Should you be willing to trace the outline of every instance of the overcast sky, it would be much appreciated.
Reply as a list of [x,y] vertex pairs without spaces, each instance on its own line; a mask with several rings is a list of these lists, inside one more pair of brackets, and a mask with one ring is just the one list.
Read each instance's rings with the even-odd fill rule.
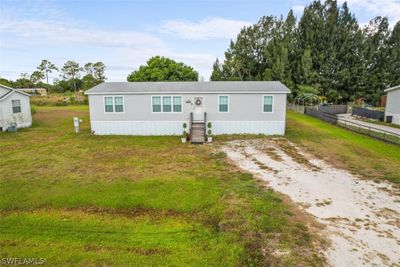
[[[244,0],[240,1],[210,0],[141,1],[115,0],[62,0],[58,1],[42,0],[23,1],[11,0],[0,0],[0,77],[16,80],[22,72],[33,72],[42,59],[48,59],[59,67],[67,60],[74,60],[80,63],[102,61],[107,65],[106,75],[109,81],[125,81],[128,73],[145,63],[149,57],[157,55],[166,56],[193,66],[205,80],[209,79],[213,63],[216,57],[222,58],[230,39],[234,38],[241,27],[257,22],[262,15],[286,16],[289,10],[293,9],[297,17],[301,15],[303,8],[311,1],[299,0]],[[356,16],[361,24],[365,24],[376,15],[388,16],[392,26],[400,17],[400,0],[349,0],[348,2],[350,9]],[[51,78],[57,78],[58,74],[54,74]]]

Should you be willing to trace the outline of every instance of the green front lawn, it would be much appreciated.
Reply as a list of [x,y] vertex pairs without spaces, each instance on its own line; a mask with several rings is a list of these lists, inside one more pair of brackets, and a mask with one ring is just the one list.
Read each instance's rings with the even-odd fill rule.
[[[34,126],[15,133],[0,133],[0,216],[0,257],[45,258],[48,265],[113,265],[226,266],[251,265],[256,266],[321,265],[322,261],[313,245],[314,236],[306,225],[298,219],[297,212],[290,207],[275,193],[260,187],[251,175],[242,172],[227,163],[224,154],[216,152],[212,146],[183,145],[177,137],[94,136],[90,134],[87,106],[67,106],[63,107],[39,107],[34,116]],[[77,115],[83,119],[82,133],[74,134],[72,118]]]

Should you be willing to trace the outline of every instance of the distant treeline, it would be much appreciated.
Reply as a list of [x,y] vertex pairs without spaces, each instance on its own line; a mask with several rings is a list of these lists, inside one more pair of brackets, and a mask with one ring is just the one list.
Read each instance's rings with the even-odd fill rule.
[[232,40],[222,63],[217,59],[214,65],[210,80],[280,80],[292,90],[294,96],[303,91],[308,91],[324,97],[329,101],[340,102],[350,101],[361,97],[373,104],[377,103],[385,88],[400,84],[400,21],[390,30],[387,17],[377,17],[371,20],[365,27],[361,28],[355,17],[350,11],[346,2],[339,8],[336,1],[328,0],[323,2],[315,1],[306,7],[298,23],[291,10],[285,19],[268,16],[262,17],[259,22],[251,26],[243,28],[237,36],[236,42]]
[[[21,73],[20,78],[14,81],[8,80],[0,77],[0,84],[2,84],[14,88],[45,88],[52,92],[56,92],[61,93],[71,91],[87,90],[96,85],[103,82],[107,79],[104,73],[106,68],[103,62],[90,63],[92,62],[87,63],[82,67],[76,62],[71,60],[66,62],[60,69],[49,61],[44,59],[37,68],[37,69],[30,74],[26,73]],[[59,72],[60,74],[58,79],[54,79],[53,84],[49,84],[49,74],[54,72]]]

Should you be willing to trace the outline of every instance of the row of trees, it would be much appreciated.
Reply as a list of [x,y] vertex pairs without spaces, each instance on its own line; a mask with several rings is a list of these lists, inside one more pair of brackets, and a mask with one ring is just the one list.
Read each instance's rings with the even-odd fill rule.
[[[60,69],[54,64],[44,58],[35,71],[30,74],[26,73],[21,73],[20,78],[15,81],[11,81],[4,79],[0,79],[0,83],[16,88],[22,88],[43,87],[49,90],[58,92],[86,90],[106,80],[105,73],[106,66],[101,62],[92,63],[90,62],[81,67],[79,63],[71,60],[66,62]],[[49,74],[53,73],[58,71],[60,74],[60,79],[55,79],[53,84],[49,84]]]
[[[52,63],[47,60],[43,60],[37,68],[32,74],[22,73],[20,78],[15,81],[15,82],[0,78],[0,83],[16,88],[22,88],[43,87],[51,90],[60,92],[82,90],[88,89],[106,80],[104,73],[105,69],[105,65],[101,62],[93,63],[86,63],[82,68],[77,62],[71,61],[67,61],[60,70]],[[181,62],[177,62],[169,58],[161,56],[154,56],[149,59],[145,65],[141,65],[139,68],[127,76],[127,81],[198,81],[200,74],[191,67]],[[50,85],[48,81],[49,74],[54,72],[61,72],[60,79],[55,80],[54,85]],[[81,79],[81,72],[86,73]],[[46,83],[41,82],[45,79]]]
[[262,17],[259,22],[249,27],[243,28],[238,35],[236,41],[231,41],[230,45],[225,54],[225,59],[222,63],[217,59],[213,66],[213,71],[210,79],[215,81],[220,80],[280,80],[290,88],[295,95],[304,90],[312,91],[328,98],[329,101],[347,101],[362,97],[372,103],[376,103],[386,87],[400,84],[400,21],[390,30],[387,17],[376,17],[366,26],[362,30],[355,17],[350,11],[346,3],[339,7],[336,1],[327,0],[323,2],[315,1],[306,7],[303,14],[298,23],[291,10],[285,19],[270,16]]

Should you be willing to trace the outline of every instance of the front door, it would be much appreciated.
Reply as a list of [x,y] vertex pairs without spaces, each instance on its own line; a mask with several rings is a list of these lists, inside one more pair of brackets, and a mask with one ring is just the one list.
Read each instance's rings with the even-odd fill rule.
[[194,97],[193,117],[193,120],[196,121],[204,121],[204,101],[203,97]]

